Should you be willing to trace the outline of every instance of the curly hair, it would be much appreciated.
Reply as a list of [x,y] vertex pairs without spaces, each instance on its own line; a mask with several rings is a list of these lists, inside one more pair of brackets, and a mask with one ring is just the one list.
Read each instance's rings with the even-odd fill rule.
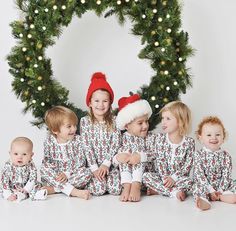
[[222,122],[218,117],[214,116],[209,116],[204,118],[203,119],[200,123],[199,123],[197,131],[195,132],[197,136],[200,136],[202,133],[203,126],[206,124],[217,125],[221,126],[223,131],[223,136],[225,140],[226,134],[227,134],[224,126]]

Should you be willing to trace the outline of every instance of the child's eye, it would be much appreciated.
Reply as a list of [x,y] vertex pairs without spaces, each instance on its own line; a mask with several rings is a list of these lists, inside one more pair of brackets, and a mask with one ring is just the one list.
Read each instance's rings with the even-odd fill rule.
[[26,156],[28,154],[24,153],[23,152],[23,156]]
[[15,153],[13,154],[17,156],[18,154],[19,153]]
[[207,134],[208,137],[212,136],[210,135],[212,134]]
[[216,136],[221,136],[221,134],[216,134]]

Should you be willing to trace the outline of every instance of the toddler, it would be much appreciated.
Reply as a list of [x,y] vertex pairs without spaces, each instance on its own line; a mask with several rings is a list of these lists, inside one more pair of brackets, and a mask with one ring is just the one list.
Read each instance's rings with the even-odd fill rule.
[[90,196],[90,192],[84,189],[90,180],[91,176],[91,171],[85,167],[86,163],[84,153],[82,148],[80,136],[76,134],[78,119],[75,113],[66,107],[60,106],[55,106],[47,111],[45,115],[45,121],[50,133],[44,143],[44,156],[40,172],[41,172],[42,181],[48,185],[44,187],[48,192],[48,194],[52,194],[61,192],[69,196],[77,197],[88,200]]
[[121,177],[121,183],[123,187],[122,193],[119,200],[126,202],[127,201],[131,201],[135,202],[140,200],[141,190],[140,192],[141,187],[143,170],[145,170],[145,166],[149,171],[151,166],[152,165],[142,163],[145,162],[152,157],[151,152],[151,144],[151,140],[153,140],[155,136],[148,132],[149,125],[148,120],[152,114],[152,110],[149,104],[146,100],[142,100],[138,94],[130,96],[121,98],[118,103],[119,105],[119,111],[116,119],[117,125],[120,130],[127,130],[122,136],[122,143],[117,155],[114,158],[114,164],[119,164],[119,166]]
[[226,138],[226,132],[223,124],[219,118],[213,116],[209,116],[202,120],[198,127],[197,134],[198,138],[203,146],[198,152],[197,150],[194,160],[194,179],[193,194],[197,207],[202,210],[207,210],[211,208],[210,201],[220,201],[228,203],[236,203],[236,186],[233,182],[231,175],[232,171],[232,159],[228,152],[220,148]]
[[148,194],[161,194],[165,196],[176,198],[181,201],[184,201],[186,197],[186,192],[190,190],[192,186],[192,182],[189,176],[193,161],[193,156],[195,148],[195,143],[193,139],[187,136],[186,136],[190,128],[191,113],[188,107],[183,103],[179,101],[173,101],[164,106],[160,112],[162,117],[161,122],[162,129],[164,133],[157,134],[156,143],[156,159],[155,161],[156,173],[145,173],[142,180],[148,189],[149,187]]

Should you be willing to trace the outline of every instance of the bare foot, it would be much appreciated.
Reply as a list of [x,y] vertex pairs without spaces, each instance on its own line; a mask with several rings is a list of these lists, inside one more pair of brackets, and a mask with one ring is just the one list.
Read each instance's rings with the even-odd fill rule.
[[120,197],[120,201],[125,202],[127,202],[129,197],[131,186],[131,184],[129,183],[124,183],[123,185],[123,189]]
[[40,189],[46,189],[47,191],[47,195],[55,194],[56,193],[53,186],[44,186]]
[[128,200],[133,202],[137,202],[140,201],[141,195],[141,183],[139,182],[133,182],[131,186],[130,194]]
[[87,200],[90,199],[91,195],[89,191],[90,190],[81,190],[74,188],[71,193],[70,196],[75,197],[76,197]]
[[158,195],[158,192],[157,192],[150,188],[147,188],[147,191],[146,195],[149,196],[154,195]]
[[220,195],[220,201],[227,203],[233,204],[236,203],[236,194],[226,194],[224,195]]
[[196,200],[196,206],[200,209],[204,211],[207,210],[209,210],[211,207],[210,203],[209,203],[201,198],[198,197]]
[[186,199],[186,193],[184,191],[181,191],[177,192],[176,196],[178,200],[183,201]]

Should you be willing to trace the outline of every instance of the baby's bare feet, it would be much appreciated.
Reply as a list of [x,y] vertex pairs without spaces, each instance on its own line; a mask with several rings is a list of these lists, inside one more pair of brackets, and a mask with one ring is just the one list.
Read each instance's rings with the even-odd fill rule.
[[71,193],[71,196],[76,197],[87,200],[90,199],[91,195],[89,190],[81,190],[74,188]]
[[146,195],[149,196],[154,195],[158,195],[158,192],[155,191],[150,188],[147,188],[147,191]]
[[177,192],[176,196],[178,200],[183,201],[186,199],[186,193],[184,191],[181,191]]
[[126,183],[124,184],[123,185],[123,189],[120,197],[120,201],[125,202],[127,202],[129,197],[131,186],[131,184],[130,183]]
[[204,211],[207,210],[209,210],[211,207],[210,203],[206,201],[199,197],[196,199],[196,206],[200,209]]
[[128,200],[133,202],[137,202],[140,201],[141,197],[141,186],[140,182],[133,182],[131,186],[130,194]]

